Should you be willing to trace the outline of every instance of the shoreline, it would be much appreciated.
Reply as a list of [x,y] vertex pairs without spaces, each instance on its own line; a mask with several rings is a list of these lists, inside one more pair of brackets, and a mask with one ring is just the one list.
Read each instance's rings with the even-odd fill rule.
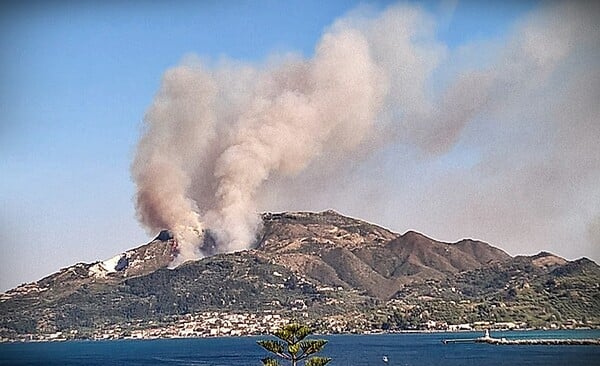
[[[31,339],[1,340],[0,345],[4,344],[27,343],[53,343],[76,342],[100,342],[121,341],[140,340],[138,341],[155,340],[186,339],[205,339],[246,338],[267,337],[272,334],[267,333],[262,334],[233,335],[204,336],[158,336],[136,337],[100,338],[79,338]],[[330,336],[367,336],[371,335],[426,334],[458,334],[479,333],[484,330],[408,330],[354,333],[350,332],[346,333],[314,333],[315,337]],[[514,333],[519,332],[523,333],[532,332],[557,332],[600,331],[600,328],[591,328],[564,329],[547,329],[539,328],[517,329],[489,329],[489,331],[497,332]],[[501,344],[528,344],[523,342],[519,343],[512,341],[523,341],[527,342],[536,340],[512,340],[504,338],[492,338],[486,339],[482,337],[468,340],[478,343]],[[554,342],[569,341],[590,341],[589,344],[600,345],[600,338],[594,339],[549,339],[536,339],[539,341],[550,341]],[[531,344],[541,344],[532,342]]]

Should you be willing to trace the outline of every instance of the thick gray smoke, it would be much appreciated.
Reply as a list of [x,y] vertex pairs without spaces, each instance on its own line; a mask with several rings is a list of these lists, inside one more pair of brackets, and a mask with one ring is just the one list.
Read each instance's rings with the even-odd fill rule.
[[[509,42],[487,44],[452,52],[436,38],[434,18],[415,6],[397,5],[377,14],[364,9],[342,18],[323,34],[311,59],[290,55],[274,57],[262,66],[225,62],[214,65],[191,59],[166,72],[160,90],[146,116],[145,128],[132,169],[137,188],[137,204],[140,221],[151,230],[172,229],[181,244],[180,261],[199,257],[203,230],[209,229],[216,236],[218,252],[246,249],[254,242],[259,223],[258,209],[278,209],[335,207],[355,215],[375,220],[387,215],[400,215],[400,222],[413,227],[425,221],[436,222],[433,212],[445,212],[464,205],[484,218],[490,233],[519,227],[518,219],[532,214],[548,197],[527,198],[528,190],[541,190],[551,197],[554,189],[570,182],[574,190],[589,186],[600,170],[598,142],[600,134],[598,51],[599,47],[598,6],[571,2],[545,6],[517,25]],[[385,175],[402,170],[415,179],[420,172],[414,165],[430,166],[460,145],[463,138],[471,139],[481,157],[468,174],[469,180],[444,175],[447,185],[425,182],[421,190],[402,185],[403,179],[373,179],[373,166],[382,166],[376,172]],[[586,203],[581,232],[596,241],[600,204],[598,189],[586,188],[593,194]],[[511,218],[503,217],[509,207],[515,209],[512,199],[501,200],[496,193],[509,189],[521,190],[525,207],[516,210]],[[465,235],[476,233],[464,208],[446,219]],[[388,197],[403,189],[419,193],[425,201],[411,205],[409,197],[403,202]],[[471,68],[478,47],[485,47],[495,57]],[[377,191],[380,198],[369,200],[354,191],[362,185]],[[564,210],[573,210],[577,202],[565,203]],[[391,209],[414,215],[412,221]],[[404,152],[392,160],[389,151]],[[381,221],[397,227],[387,216]],[[514,149],[498,151],[512,144]],[[407,162],[405,156],[417,157]]]
[[161,90],[146,117],[147,129],[139,146],[133,169],[134,178],[138,186],[137,200],[140,220],[153,231],[165,227],[174,231],[182,246],[183,260],[199,256],[196,250],[203,229],[208,228],[215,233],[219,252],[246,249],[252,244],[259,223],[255,196],[262,183],[273,175],[293,175],[306,168],[313,158],[322,153],[325,147],[335,143],[338,151],[352,150],[371,132],[376,117],[381,110],[386,90],[386,79],[382,69],[372,58],[367,40],[361,32],[350,28],[332,30],[324,35],[311,61],[290,56],[276,64],[258,68],[245,65],[223,65],[209,70],[194,60],[167,72]]

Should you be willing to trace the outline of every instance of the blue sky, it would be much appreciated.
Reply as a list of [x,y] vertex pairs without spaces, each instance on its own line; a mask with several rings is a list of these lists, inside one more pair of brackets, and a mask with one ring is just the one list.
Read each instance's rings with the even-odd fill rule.
[[[137,223],[132,199],[134,192],[129,170],[144,114],[159,86],[161,75],[187,55],[195,54],[204,59],[217,60],[222,57],[251,62],[260,62],[274,53],[293,51],[309,56],[323,31],[337,18],[361,3],[354,1],[231,1],[190,1],[92,2],[51,1],[3,3],[0,7],[1,80],[0,87],[0,168],[3,173],[0,182],[0,218],[3,228],[0,235],[0,289],[6,289],[23,282],[35,280],[57,269],[79,261],[102,259],[147,241],[149,237]],[[530,2],[495,2],[490,6],[478,1],[439,2],[433,1],[421,4],[439,20],[438,38],[452,49],[482,39],[502,39],[516,20],[536,5]],[[390,2],[365,2],[377,9],[385,8]],[[441,163],[451,167],[455,160],[448,158]],[[400,232],[409,228],[391,227]]]

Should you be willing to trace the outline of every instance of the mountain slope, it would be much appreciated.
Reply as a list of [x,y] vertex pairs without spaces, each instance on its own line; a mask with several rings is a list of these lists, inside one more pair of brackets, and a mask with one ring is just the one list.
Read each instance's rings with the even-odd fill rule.
[[428,320],[458,323],[481,321],[520,321],[537,327],[570,319],[584,319],[592,324],[600,323],[600,267],[586,258],[571,262],[545,252],[529,257],[514,257],[485,243],[468,239],[453,243],[440,242],[411,231],[401,235],[367,222],[347,217],[332,211],[265,214],[255,248],[242,252],[216,255],[168,269],[178,248],[169,232],[163,230],[154,241],[104,261],[89,264],[79,263],[33,283],[24,285],[0,295],[0,336],[15,340],[33,334],[48,334],[58,331],[84,337],[111,326],[113,330],[149,324],[178,324],[180,318],[206,312],[278,314],[288,317],[303,316],[325,330],[335,323],[334,329],[413,328],[421,327]]
[[263,252],[275,262],[293,269],[327,285],[359,289],[379,298],[386,299],[393,295],[399,287],[408,283],[426,278],[442,278],[450,274],[477,268],[495,261],[503,261],[511,257],[508,254],[485,243],[471,240],[464,240],[454,244],[439,242],[418,233],[410,231],[403,235],[398,235],[378,226],[363,221],[345,217],[333,211],[326,211],[322,213],[303,213],[265,214],[262,238],[258,244],[257,250]]

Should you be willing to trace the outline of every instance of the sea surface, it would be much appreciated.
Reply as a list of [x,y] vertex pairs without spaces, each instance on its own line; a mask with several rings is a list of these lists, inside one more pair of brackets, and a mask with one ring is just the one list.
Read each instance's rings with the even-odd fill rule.
[[[547,346],[543,345],[525,346],[494,345],[474,343],[442,344],[443,339],[480,337],[483,333],[419,333],[360,335],[336,335],[320,337],[329,340],[323,355],[334,358],[330,365],[380,366],[391,365],[441,365],[446,366],[473,365],[482,366],[505,365],[537,365],[600,366],[600,346]],[[241,337],[235,338],[172,339],[150,340],[84,341],[37,343],[16,343],[0,344],[0,365],[99,366],[122,365],[189,365],[240,366],[261,365],[260,359],[268,355],[255,342],[269,337]],[[492,337],[521,338],[600,338],[600,330],[492,332]],[[387,356],[388,362],[383,362],[383,356]]]

